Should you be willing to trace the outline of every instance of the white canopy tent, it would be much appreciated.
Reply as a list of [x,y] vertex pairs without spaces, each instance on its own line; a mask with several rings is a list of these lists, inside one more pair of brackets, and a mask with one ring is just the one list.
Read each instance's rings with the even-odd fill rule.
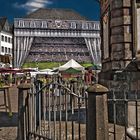
[[41,70],[39,71],[41,72],[52,72],[52,69],[43,69]]
[[52,75],[56,73],[49,71],[51,72],[46,71],[48,72],[44,71],[39,71],[37,72],[30,72],[32,77],[34,77],[38,74],[42,75],[40,74],[45,75]]
[[59,71],[64,71],[70,68],[77,69],[75,70],[83,71],[84,69],[84,67],[82,66],[73,59],[70,60],[65,64],[59,67]]

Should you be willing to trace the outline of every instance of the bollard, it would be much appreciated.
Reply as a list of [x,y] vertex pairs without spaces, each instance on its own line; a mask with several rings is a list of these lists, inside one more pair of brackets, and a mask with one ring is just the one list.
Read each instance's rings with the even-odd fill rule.
[[18,140],[26,140],[25,127],[24,123],[25,121],[25,117],[24,119],[25,114],[24,110],[25,106],[25,99],[27,96],[27,94],[28,90],[32,88],[32,84],[23,83],[21,84],[17,87],[18,89],[18,130],[17,132]]
[[108,140],[108,120],[107,103],[107,93],[110,91],[107,88],[99,84],[95,84],[91,86],[87,89],[88,95],[88,126],[87,130],[88,138],[87,140]]

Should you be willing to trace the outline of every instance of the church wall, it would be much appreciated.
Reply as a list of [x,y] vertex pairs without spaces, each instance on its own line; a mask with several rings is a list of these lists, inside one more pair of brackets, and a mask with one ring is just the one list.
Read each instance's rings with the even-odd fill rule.
[[[119,90],[118,97],[121,98],[124,94],[124,89],[123,85],[126,84],[128,87],[127,91],[130,91],[126,94],[131,98],[134,98],[136,91],[137,91],[139,98],[140,88],[140,59],[139,44],[139,37],[140,27],[139,29],[140,22],[140,18],[139,5],[138,1],[134,0],[101,0],[101,33],[102,41],[101,45],[102,55],[102,70],[99,76],[100,83],[106,86],[111,90],[115,90],[115,95]],[[128,126],[134,126],[136,125],[133,118],[135,118],[135,112],[134,110],[135,106],[132,107],[132,106],[128,104]],[[124,104],[121,108],[121,104],[118,104],[119,111],[116,114],[120,114],[118,113],[123,111]],[[122,114],[118,115],[120,123],[123,123],[123,116]],[[104,35],[107,27],[108,36],[109,37],[104,39]],[[109,111],[112,112],[111,105],[109,105]],[[108,57],[105,56],[105,53],[108,53]],[[106,26],[107,21],[109,26]],[[108,49],[108,52],[104,52],[107,51]],[[108,43],[103,43],[106,42]]]
[[[133,11],[133,4],[131,0],[114,0],[110,1],[108,0],[104,0],[106,1],[101,1],[101,26],[102,32],[101,30],[102,40],[101,46],[102,54],[102,71],[100,75],[102,75],[100,79],[102,80],[100,81],[106,81],[107,84],[106,78],[103,77],[113,77],[109,75],[111,75],[117,71],[123,71],[136,55],[136,47],[134,41],[134,25],[135,27],[133,20],[134,20]],[[108,31],[108,40],[104,40],[104,35],[106,30],[104,26],[107,22],[107,20],[109,25],[107,29]],[[105,54],[108,53],[108,57],[105,57]],[[105,50],[108,50],[108,52],[105,52]],[[109,76],[104,76],[104,75],[108,75]],[[112,80],[113,80],[113,78],[109,79]],[[106,44],[103,42],[107,42]]]

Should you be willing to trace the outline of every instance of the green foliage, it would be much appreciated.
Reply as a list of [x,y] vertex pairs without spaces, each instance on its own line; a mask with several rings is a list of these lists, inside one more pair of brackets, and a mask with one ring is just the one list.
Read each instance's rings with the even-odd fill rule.
[[33,62],[29,62],[31,63],[26,63],[21,67],[26,68],[37,68],[38,66],[38,69],[51,69],[55,67],[59,67],[61,65],[65,63],[53,62],[39,62],[37,63]]
[[87,67],[92,67],[94,65],[91,63],[81,63],[82,66],[86,68]]
[[[26,68],[37,68],[38,66],[38,69],[41,69],[39,70],[44,69],[51,69],[55,67],[58,67],[66,63],[67,62],[37,62],[39,63],[33,62],[29,62],[31,63],[26,63],[21,67]],[[94,65],[90,63],[81,63],[81,65],[85,67],[92,66]]]

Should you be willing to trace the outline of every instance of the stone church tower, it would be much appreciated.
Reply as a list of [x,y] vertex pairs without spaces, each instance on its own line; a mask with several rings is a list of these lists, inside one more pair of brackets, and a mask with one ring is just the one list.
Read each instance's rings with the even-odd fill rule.
[[[140,0],[100,0],[101,6],[101,37],[102,41],[101,42],[102,70],[99,76],[99,82],[103,85],[108,87],[110,91],[114,91],[107,95],[109,99],[115,98],[118,99],[140,99]],[[113,117],[115,112],[116,116],[115,123],[125,125],[126,120],[125,116],[127,116],[127,125],[136,127],[136,123],[135,118],[139,116],[140,114],[137,115],[135,107],[137,107],[134,102],[127,102],[127,105],[122,102],[111,102],[108,104],[109,118],[109,122],[113,122],[115,117]],[[140,122],[139,118],[137,122]],[[114,108],[115,105],[115,110]]]
[[[140,80],[140,74],[138,74],[139,69],[140,43],[140,0],[100,0],[101,6],[101,34],[102,42],[101,46],[102,56],[102,70],[100,76],[100,81],[103,85],[108,86],[113,83],[113,84],[117,85],[114,80],[119,81],[125,78],[124,76],[124,72],[129,71],[133,76],[130,77],[136,77]],[[121,82],[117,82],[118,84]],[[119,75],[117,74],[120,73]]]

